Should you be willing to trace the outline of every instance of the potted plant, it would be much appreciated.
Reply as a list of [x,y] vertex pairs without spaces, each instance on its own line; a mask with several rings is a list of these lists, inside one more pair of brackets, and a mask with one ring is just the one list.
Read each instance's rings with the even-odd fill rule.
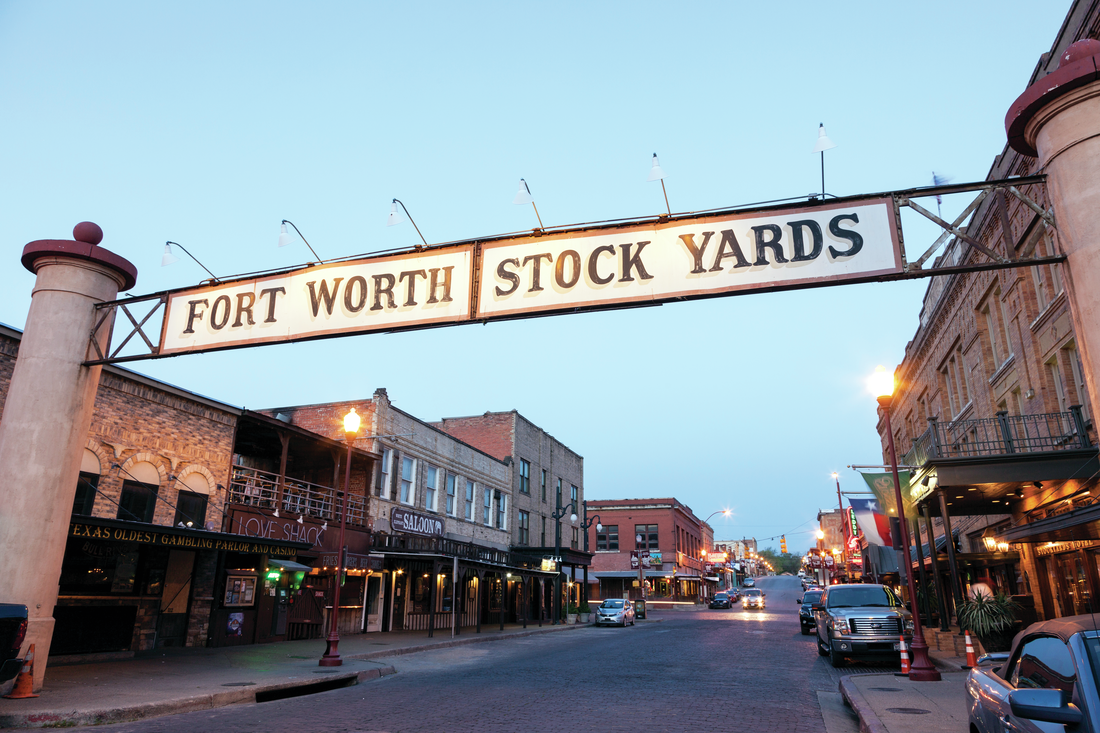
[[567,616],[567,623],[571,625],[577,623],[578,607],[574,602],[570,602],[568,607]]
[[995,595],[980,593],[972,595],[958,610],[958,618],[961,630],[968,631],[977,636],[986,652],[1009,651],[1016,628],[1016,613],[1019,609],[1019,605],[1005,594],[999,593]]
[[591,612],[590,607],[587,601],[583,601],[579,607],[579,622],[582,624],[586,624],[590,623]]

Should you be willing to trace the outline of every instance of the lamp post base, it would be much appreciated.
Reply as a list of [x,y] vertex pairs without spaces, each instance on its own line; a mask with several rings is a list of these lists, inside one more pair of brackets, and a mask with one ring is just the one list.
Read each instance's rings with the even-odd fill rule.
[[941,681],[941,676],[928,655],[928,647],[922,636],[915,636],[910,647],[912,662],[908,676],[911,681]]
[[338,637],[330,636],[327,640],[327,645],[325,653],[319,661],[319,666],[324,667],[333,667],[342,666],[342,660],[338,651],[338,645],[339,641]]

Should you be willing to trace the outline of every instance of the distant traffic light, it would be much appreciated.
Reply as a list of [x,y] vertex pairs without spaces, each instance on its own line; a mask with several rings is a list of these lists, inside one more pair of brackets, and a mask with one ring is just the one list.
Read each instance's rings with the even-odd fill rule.
[[787,546],[784,534],[782,537],[781,535],[781,552],[785,555],[788,551]]

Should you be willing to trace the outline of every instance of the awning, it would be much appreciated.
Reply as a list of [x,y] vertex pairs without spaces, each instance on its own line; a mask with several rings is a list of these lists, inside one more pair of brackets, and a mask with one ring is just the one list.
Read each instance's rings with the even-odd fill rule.
[[[589,572],[590,579],[593,576],[603,579],[624,578],[629,578],[638,579],[638,570],[614,571],[589,571]],[[671,571],[653,570],[644,570],[645,578],[664,578],[671,579],[673,575]],[[675,576],[677,580],[700,580],[699,576],[676,573]]]
[[283,571],[289,571],[294,572],[303,571],[308,573],[312,568],[309,566],[292,561],[279,559],[270,559],[268,562],[268,568],[278,568]]
[[716,576],[705,576],[703,579],[707,581],[714,582],[719,582],[720,578]]
[[1085,507],[1009,529],[1000,533],[1000,538],[1010,543],[1019,542],[1032,543],[1057,542],[1079,540],[1100,539],[1100,504]]

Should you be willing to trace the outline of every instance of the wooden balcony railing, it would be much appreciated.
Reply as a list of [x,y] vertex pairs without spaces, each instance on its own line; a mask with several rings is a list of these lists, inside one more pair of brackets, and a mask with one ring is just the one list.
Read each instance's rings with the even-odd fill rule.
[[920,466],[932,460],[997,456],[1087,449],[1092,447],[1080,406],[1071,406],[1068,412],[1013,416],[1004,411],[997,412],[994,418],[942,422],[930,417],[928,430],[913,442],[913,446],[903,459],[905,465]]
[[[343,508],[344,492],[328,487],[288,477],[284,479],[282,499],[279,501],[279,478],[277,474],[257,469],[235,466],[229,488],[229,502],[270,509],[278,508],[281,513],[299,514],[330,522],[338,522]],[[366,497],[352,494],[348,499],[347,525],[366,527]]]

